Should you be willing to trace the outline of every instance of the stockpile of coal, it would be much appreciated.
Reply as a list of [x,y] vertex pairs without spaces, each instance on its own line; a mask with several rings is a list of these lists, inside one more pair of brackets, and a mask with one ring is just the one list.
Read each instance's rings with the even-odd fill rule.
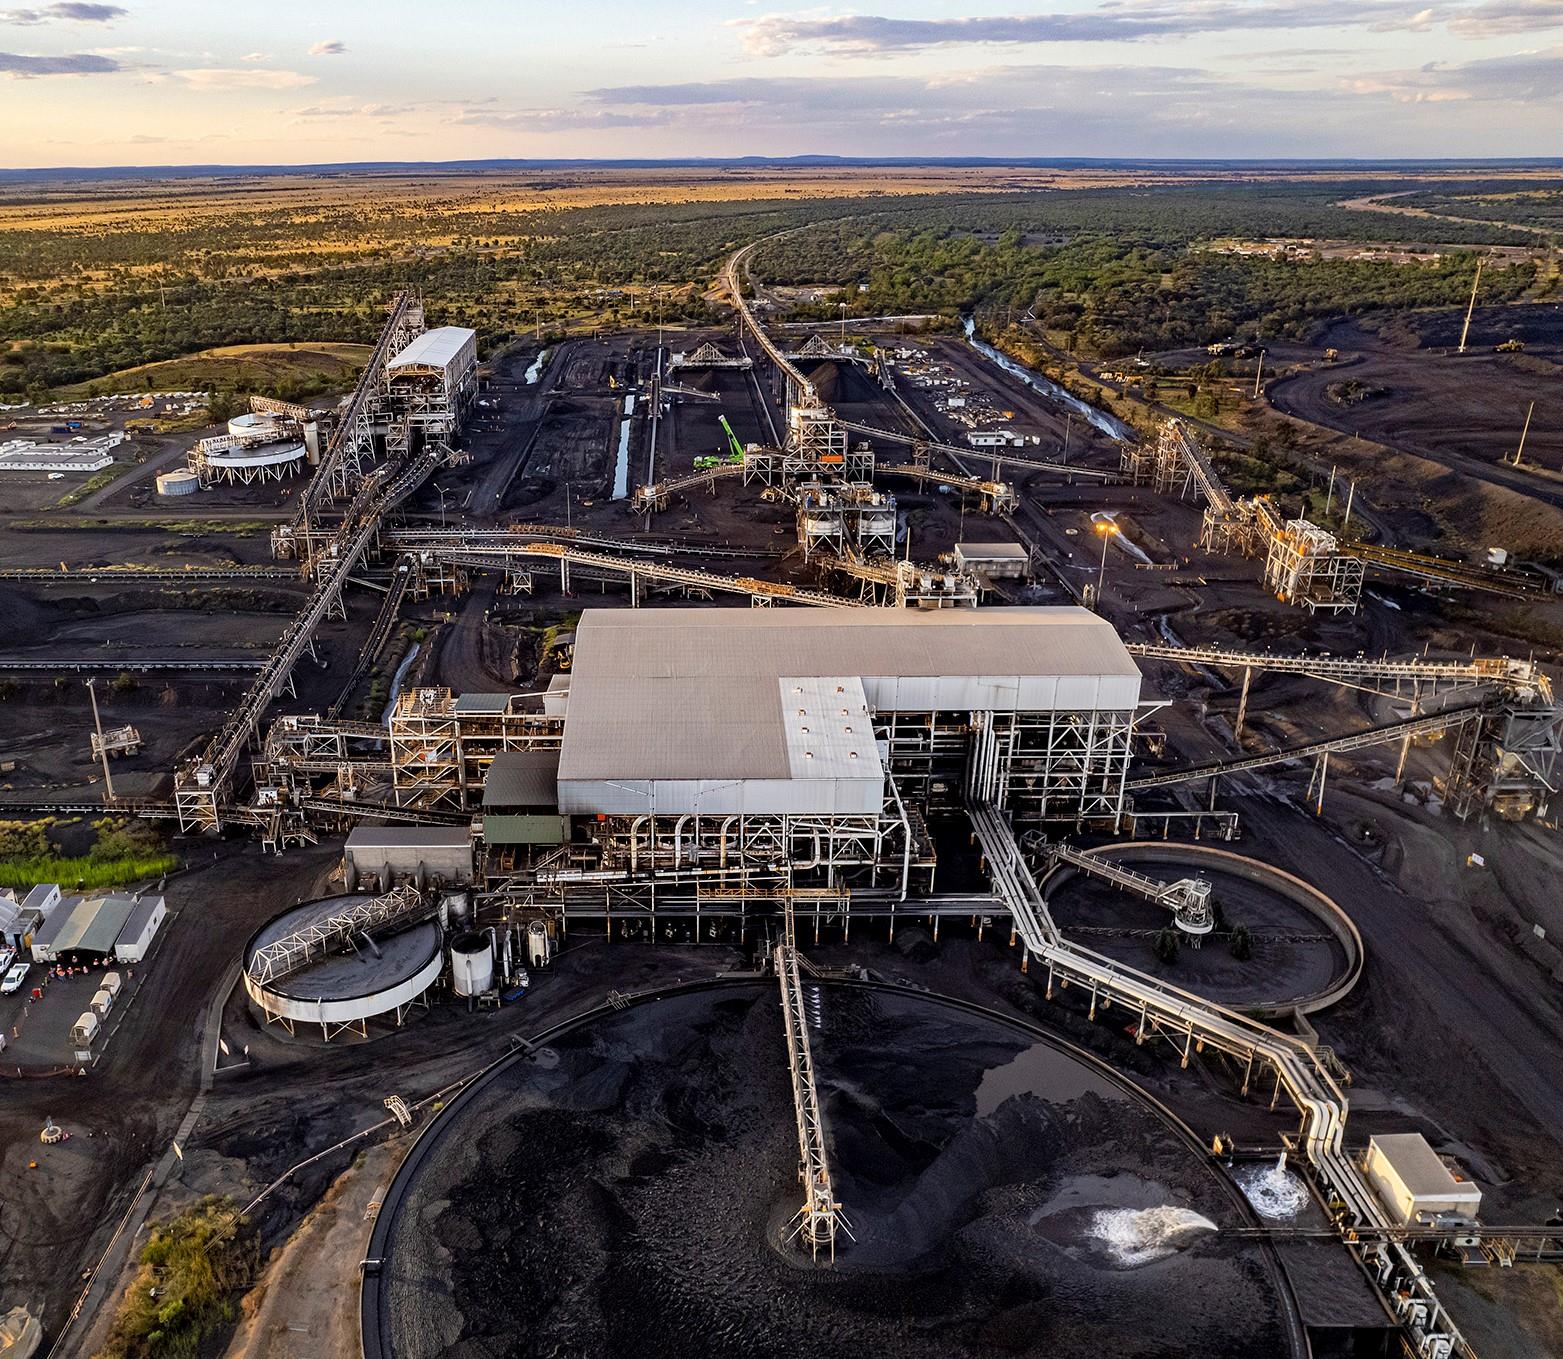
[[1149,1107],[1084,1062],[1002,1025],[919,999],[826,985],[809,987],[815,1046],[838,1190],[857,1240],[843,1241],[835,1268],[816,1267],[788,1236],[798,1204],[797,1145],[777,998],[770,988],[681,997],[638,1008],[573,1033],[547,1052],[504,1069],[441,1130],[390,1224],[381,1331],[396,1359],[493,1356],[840,1356],[921,1359],[968,1355],[1284,1357],[1290,1330],[1264,1253],[1215,1229],[1245,1220],[1209,1169]]

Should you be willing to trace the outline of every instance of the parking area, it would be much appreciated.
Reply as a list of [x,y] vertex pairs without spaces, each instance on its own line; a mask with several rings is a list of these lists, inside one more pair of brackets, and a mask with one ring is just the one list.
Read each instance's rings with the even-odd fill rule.
[[94,1067],[105,1056],[121,1023],[133,1007],[146,972],[155,964],[155,958],[129,965],[115,962],[110,956],[102,962],[66,967],[33,963],[21,991],[0,997],[0,1033],[5,1043],[0,1055],[0,1073],[14,1076],[43,1075],[80,1067],[72,1031],[103,985],[107,973],[118,973],[120,990],[88,1046]]

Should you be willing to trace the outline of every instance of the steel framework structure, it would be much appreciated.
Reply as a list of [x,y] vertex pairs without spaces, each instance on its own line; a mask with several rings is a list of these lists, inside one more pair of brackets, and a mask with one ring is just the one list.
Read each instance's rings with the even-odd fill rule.
[[772,952],[780,991],[799,1144],[799,1178],[804,1187],[804,1201],[793,1221],[792,1231],[808,1245],[816,1262],[822,1249],[833,1264],[838,1232],[851,1233],[840,1203],[835,1198],[815,1077],[800,972],[801,957],[797,948],[792,898],[785,898],[783,935]]
[[564,719],[520,709],[521,695],[508,695],[502,707],[464,711],[461,701],[448,688],[422,687],[401,694],[388,722],[393,796],[397,807],[422,811],[472,812],[480,804],[481,794],[492,759],[501,752],[559,748]]

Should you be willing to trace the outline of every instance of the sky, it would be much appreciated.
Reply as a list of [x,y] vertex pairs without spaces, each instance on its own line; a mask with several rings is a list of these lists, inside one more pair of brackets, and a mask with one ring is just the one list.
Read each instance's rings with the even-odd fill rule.
[[495,158],[662,158],[760,155],[1270,158],[1563,156],[1563,0],[1057,0],[1050,4],[869,0],[857,7],[771,8],[773,0],[509,0],[124,0],[123,4],[0,0],[0,165],[15,167],[214,163],[237,164]]

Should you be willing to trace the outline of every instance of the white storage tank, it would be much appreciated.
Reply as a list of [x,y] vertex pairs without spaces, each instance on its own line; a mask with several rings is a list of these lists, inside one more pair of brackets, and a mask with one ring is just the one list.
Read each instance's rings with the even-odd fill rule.
[[196,472],[186,469],[176,469],[158,474],[156,481],[157,495],[165,497],[175,497],[193,494],[200,490],[200,479]]
[[553,941],[545,921],[535,920],[527,926],[526,941],[526,955],[527,965],[534,968],[546,966],[550,962],[553,949]]
[[454,991],[457,996],[474,997],[493,989],[494,958],[491,944],[487,935],[477,931],[468,931],[453,937],[450,948]]

